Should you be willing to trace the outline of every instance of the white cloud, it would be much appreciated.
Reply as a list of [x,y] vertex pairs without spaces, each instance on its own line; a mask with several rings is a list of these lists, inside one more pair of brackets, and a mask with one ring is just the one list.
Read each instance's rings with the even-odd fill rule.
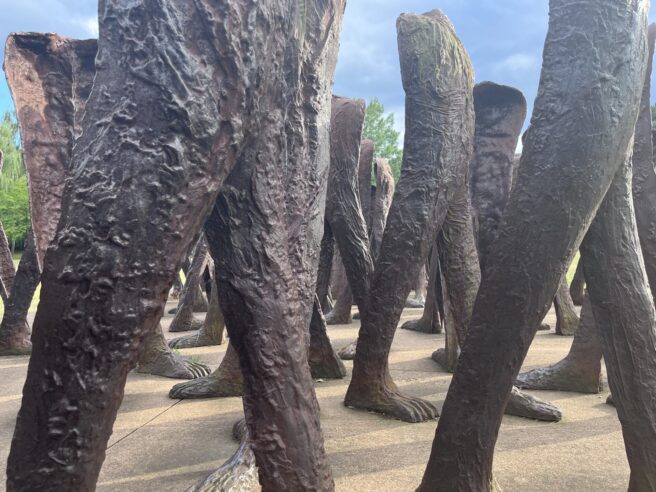
[[99,35],[99,31],[98,20],[96,16],[91,17],[77,21],[76,23],[86,31],[90,37],[97,38]]
[[513,72],[524,72],[534,70],[539,66],[538,59],[536,55],[525,53],[516,53],[507,57],[497,64],[497,69],[505,71],[506,70]]

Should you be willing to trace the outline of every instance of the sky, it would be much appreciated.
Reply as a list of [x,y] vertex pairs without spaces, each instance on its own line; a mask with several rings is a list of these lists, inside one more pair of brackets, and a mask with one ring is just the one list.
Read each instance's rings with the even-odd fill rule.
[[[548,21],[548,0],[348,0],[344,21],[334,90],[335,94],[369,100],[375,96],[394,114],[397,129],[402,132],[404,125],[404,94],[401,83],[396,37],[396,19],[401,12],[421,13],[437,8],[443,10],[452,21],[473,62],[477,82],[490,81],[513,86],[521,90],[529,103],[529,116],[537,92],[543,47]],[[4,40],[11,31],[57,32],[62,35],[78,38],[97,37],[97,0],[0,0],[0,57],[4,60]],[[3,75],[0,79],[0,115],[14,107]],[[650,21],[656,20],[656,1],[651,9]],[[656,83],[651,99],[656,101]]]

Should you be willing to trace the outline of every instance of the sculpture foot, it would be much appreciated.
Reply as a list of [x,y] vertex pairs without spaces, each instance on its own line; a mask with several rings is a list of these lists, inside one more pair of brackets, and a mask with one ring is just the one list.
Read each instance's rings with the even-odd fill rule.
[[359,311],[357,312],[355,312],[352,317],[353,320],[361,320],[361,317]]
[[169,328],[169,332],[175,333],[180,332],[185,332],[189,331],[200,330],[203,325],[203,321],[198,320],[193,317],[190,321],[178,323],[172,323]]
[[513,388],[505,412],[506,415],[510,415],[549,422],[559,422],[562,418],[562,413],[556,406],[548,402],[544,401],[522,392],[514,386]]
[[143,364],[140,363],[136,370],[137,373],[148,374],[176,379],[192,379],[205,377],[210,374],[211,370],[207,365],[186,360],[181,357],[177,354],[171,351],[161,352],[153,361]]
[[233,377],[227,377],[224,373],[220,373],[218,370],[208,376],[199,378],[183,383],[176,384],[169,392],[169,397],[173,399],[188,399],[211,398],[234,397],[239,397],[243,396],[243,382],[240,374],[237,378]]
[[338,350],[337,354],[341,360],[353,360],[355,357],[357,342],[357,340],[344,347]]
[[29,338],[19,338],[15,340],[4,342],[0,342],[0,356],[15,356],[30,355],[32,351],[32,344]]
[[425,304],[424,300],[415,298],[408,298],[405,304],[405,308],[423,309]]
[[596,394],[603,390],[603,384],[601,380],[601,375],[599,371],[595,374],[571,362],[567,358],[554,365],[544,368],[540,368],[519,375],[515,383],[518,388],[532,390],[549,390],[573,392],[589,394]]
[[612,394],[609,394],[606,400],[606,404],[611,406],[615,406],[614,400]]
[[422,333],[431,334],[436,333],[433,327],[431,322],[426,322],[423,318],[419,318],[421,319],[406,321],[401,327],[401,329],[413,331]]
[[455,373],[456,365],[458,360],[451,361],[449,355],[446,350],[442,348],[437,350],[431,355],[431,359],[439,365],[446,371],[450,373]]
[[174,315],[177,314],[178,308],[179,307],[177,307],[170,309],[168,312],[168,314]]
[[[352,383],[348,389],[344,404],[350,408],[375,412],[399,420],[410,423],[417,423],[435,419],[439,416],[439,412],[434,405],[423,399],[405,396],[396,387],[382,386],[371,384],[359,385],[355,388]],[[373,389],[375,385],[380,389]]]
[[215,340],[201,329],[199,332],[187,335],[170,340],[168,343],[171,348],[179,349],[186,348],[192,348],[208,346],[221,345],[221,343]]
[[348,324],[352,323],[352,318],[350,312],[347,314],[339,314],[334,312],[334,310],[325,316],[326,324],[329,325],[333,325]]
[[550,325],[545,323],[543,323],[539,326],[538,331],[550,331],[551,329]]
[[311,349],[309,358],[309,362],[312,378],[317,379],[343,379],[347,373],[346,369],[342,361],[330,346],[322,348],[322,350],[314,351]]
[[240,446],[233,456],[217,470],[211,474],[200,483],[188,489],[187,492],[207,492],[230,491],[240,491],[247,492],[260,490],[259,477],[254,455],[249,442],[245,421],[242,419],[235,424],[233,428],[233,436],[240,441]]

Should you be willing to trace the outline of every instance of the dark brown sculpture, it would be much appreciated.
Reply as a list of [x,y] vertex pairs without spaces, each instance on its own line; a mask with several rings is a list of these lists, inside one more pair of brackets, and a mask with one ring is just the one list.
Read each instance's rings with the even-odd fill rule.
[[[360,154],[358,164],[358,195],[361,213],[366,223],[367,231],[371,233],[372,213],[372,193],[371,186],[373,166],[373,158],[375,147],[374,142],[365,138],[361,143],[360,148]],[[338,283],[342,285],[337,292],[334,305],[330,313],[326,317],[327,324],[341,324],[350,323],[352,319],[351,314],[351,309],[353,302],[353,296],[350,285],[347,281]],[[338,274],[346,276],[346,271],[341,258],[341,253],[337,259],[342,264],[338,266]],[[332,174],[331,176],[339,177],[339,175]],[[329,195],[328,200],[331,199]]]
[[[226,176],[230,173],[243,146],[244,132],[272,118],[274,113],[260,114],[261,101],[280,92],[273,74],[282,69],[288,43],[303,17],[290,0],[254,4],[228,0],[220,5],[202,0],[182,4],[168,0],[135,4],[124,0],[100,3],[100,38],[94,85],[86,107],[83,136],[77,141],[71,161],[72,176],[65,193],[60,231],[49,249],[42,278],[42,297],[34,326],[33,351],[8,465],[9,491],[31,489],[93,490],[128,372],[137,360],[141,340],[156,328],[181,257],[200,229]],[[314,24],[302,23],[307,34],[317,34]],[[241,51],[244,36],[251,40],[251,50]],[[326,24],[336,19],[326,11]],[[259,19],[255,30],[251,20]]]
[[441,305],[443,303],[442,276],[439,261],[439,253],[435,249],[431,251],[428,262],[430,266],[428,277],[429,277],[428,286],[424,308],[421,319],[406,321],[400,328],[430,334],[437,334],[442,333],[444,317],[443,308]]
[[588,290],[608,374],[609,384],[622,428],[627,456],[631,469],[628,491],[652,490],[656,481],[656,409],[653,404],[656,399],[656,311],[644,268],[631,197],[631,163],[629,158],[617,175],[582,244],[581,250]]
[[656,24],[650,24],[649,29],[649,58],[646,77],[640,107],[640,112],[636,126],[632,162],[632,191],[635,216],[646,273],[651,287],[656,290],[656,174],[654,170],[654,154],[651,102],[651,76],[653,64],[654,48],[656,41]]
[[177,384],[169,391],[169,398],[176,399],[214,398],[231,397],[241,397],[244,393],[243,378],[239,362],[238,355],[232,343],[229,343],[225,354],[218,368],[208,376],[197,378],[190,381]]
[[188,270],[186,279],[175,316],[169,327],[169,332],[181,332],[201,329],[203,323],[195,319],[193,315],[195,302],[200,293],[199,282],[203,271],[207,265],[209,259],[205,239],[202,235],[196,244],[192,253],[192,259],[191,264]]
[[233,456],[218,469],[198,484],[188,489],[188,492],[246,491],[254,491],[260,489],[258,474],[255,458],[249,440],[248,430],[244,419],[240,419],[233,427],[233,437],[239,442],[239,446]]
[[349,286],[346,272],[339,249],[335,249],[334,252],[331,273],[331,292],[333,296],[333,305],[326,317],[326,321],[328,325],[349,324],[353,321],[352,312],[353,296]]
[[388,356],[396,327],[410,290],[444,220],[450,199],[458,188],[458,181],[464,178],[471,155],[474,121],[472,93],[473,87],[473,71],[468,57],[456,36],[450,21],[438,10],[422,15],[403,14],[397,21],[398,39],[403,84],[406,92],[406,131],[403,168],[387,221],[385,233],[377,260],[366,310],[361,310],[362,323],[358,339],[352,379],[345,400],[347,406],[382,413],[405,421],[414,422],[435,418],[438,410],[430,403],[403,395],[393,382],[389,373]]
[[584,301],[585,293],[585,280],[582,263],[579,261],[576,268],[575,273],[570,286],[570,295],[575,306],[582,306]]
[[31,249],[24,258],[15,294],[8,300],[2,328],[3,353],[30,353],[29,330],[27,316],[32,299],[40,278],[40,270],[47,245],[53,238],[60,215],[61,196],[75,136],[80,132],[78,121],[83,113],[85,98],[89,91],[93,72],[82,66],[87,58],[93,61],[95,42],[83,42],[73,45],[67,39],[54,35],[13,34],[7,39],[4,65],[8,83],[13,96],[20,128],[30,198],[31,220],[34,232],[34,241],[27,246],[36,250],[36,262],[34,264]]
[[491,246],[496,239],[503,214],[511,191],[514,168],[514,158],[520,134],[526,118],[527,104],[523,94],[515,88],[490,82],[481,82],[474,87],[474,99],[476,118],[474,153],[470,166],[469,182],[480,263],[485,266]]
[[[656,25],[652,24],[649,28],[649,58],[646,81],[643,90],[640,112],[634,133],[632,193],[637,225],[645,265],[653,296],[656,298],[656,268],[654,270],[656,250],[653,245],[654,235],[654,216],[656,212],[656,175],[653,164],[652,124],[650,103],[651,79],[654,45],[656,41]],[[592,307],[584,302],[580,328],[576,333],[569,353],[563,360],[551,366],[536,369],[518,376],[517,385],[526,389],[570,391],[584,393],[597,393],[603,389],[601,369],[602,348],[595,327]],[[581,277],[584,278],[582,261],[578,263],[577,272],[581,269]]]
[[[387,160],[377,157],[374,169],[376,176],[376,187],[373,191],[370,236],[369,240],[370,246],[370,253],[374,259],[377,257],[384,232],[389,209],[391,205],[395,189],[394,178]],[[357,341],[355,341],[342,348],[337,352],[341,360],[354,360]]]
[[347,371],[342,361],[333,348],[327,333],[327,324],[321,308],[321,303],[318,296],[315,298],[310,327],[310,344],[308,356],[312,377],[316,379],[341,379],[346,376]]
[[332,106],[330,139],[331,161],[326,206],[326,219],[329,224],[342,258],[351,292],[358,307],[362,312],[369,289],[369,279],[373,270],[373,260],[370,253],[367,226],[360,203],[359,190],[361,186],[358,177],[361,136],[364,123],[365,102],[361,100],[333,97]]
[[32,231],[30,229],[26,236],[25,246],[23,254],[7,300],[4,306],[4,313],[0,327],[0,355],[26,355],[31,352],[32,346],[30,339],[30,331],[27,316],[34,294],[39,282],[40,274],[36,252],[35,242]]
[[[215,345],[222,345],[224,338],[225,324],[223,314],[219,303],[218,290],[214,276],[212,272],[212,283],[209,298],[209,304],[207,314],[199,331],[196,333],[189,334],[169,341],[169,346],[176,349],[197,347]],[[214,270],[212,264],[212,271]]]
[[386,225],[389,212],[393,199],[395,191],[395,184],[392,172],[387,159],[377,158],[374,169],[376,178],[376,187],[372,202],[370,244],[370,250],[373,258],[377,258],[379,253]]
[[485,268],[468,336],[444,405],[429,463],[419,490],[490,490],[493,452],[503,412],[514,381],[539,324],[553,300],[561,277],[572,260],[584,234],[614,177],[626,157],[636,121],[646,65],[646,26],[648,2],[604,0],[582,4],[561,0],[551,0],[550,24],[545,46],[542,76],[531,127],[528,132],[517,180]]
[[556,313],[557,322],[555,330],[556,334],[562,336],[574,336],[579,327],[580,321],[579,317],[575,309],[575,305],[571,296],[569,287],[567,283],[566,275],[562,275],[554,300],[554,305]]
[[[478,255],[470,215],[468,183],[465,175],[451,201],[443,227],[438,236],[438,246],[448,300],[446,315],[447,342],[444,353],[438,350],[432,357],[450,371],[457,371],[458,348],[465,345],[473,310],[481,279],[480,268],[486,268],[490,246],[497,239],[499,223],[506,207],[510,192],[514,151],[526,112],[526,102],[521,92],[516,89],[491,83],[484,83],[474,88],[474,100],[476,112],[476,133],[472,175],[473,182],[472,197],[478,195],[478,232],[482,257]],[[549,421],[559,421],[562,416],[558,408],[513,388],[505,413],[523,417]],[[479,182],[486,181],[487,188]]]
[[271,89],[271,99],[260,99],[260,121],[253,122],[252,137],[240,156],[238,163],[224,184],[205,229],[219,284],[219,296],[231,342],[238,353],[244,381],[244,405],[246,420],[263,490],[332,490],[334,486],[324,450],[317,403],[307,357],[308,332],[316,293],[316,279],[324,221],[322,212],[330,162],[328,146],[331,84],[337,57],[338,37],[345,3],[340,0],[287,3],[289,11],[282,15],[292,36],[284,51],[286,62],[275,69],[261,71]]
[[596,330],[592,308],[586,296],[582,307],[580,325],[574,336],[571,348],[567,356],[556,364],[543,368],[538,368],[518,376],[515,385],[522,389],[567,391],[583,393],[599,393],[603,388],[601,377],[601,363],[602,351]]
[[156,375],[177,379],[192,379],[206,377],[210,372],[210,368],[204,364],[186,360],[183,359],[173,351],[169,347],[163,333],[161,324],[155,330],[146,335],[144,339],[136,371],[140,373]]
[[[70,158],[74,141],[82,132],[81,123],[95,72],[94,62],[97,52],[97,40],[78,41],[49,34],[20,34],[12,36],[8,42],[7,63],[10,85],[16,98],[17,115],[24,140],[31,142],[30,153],[25,154],[29,176],[31,180],[39,181],[47,176],[53,183],[52,189],[55,194],[58,190],[57,183],[65,179],[70,164],[59,160]],[[162,332],[158,329],[145,338],[143,351],[139,361],[138,371],[167,377],[188,379],[208,374],[211,370],[207,366],[183,360],[179,355],[168,348]],[[27,314],[32,297],[40,278],[38,263],[31,264],[29,254],[24,257],[25,264],[21,270],[20,286],[5,315],[3,333],[13,333],[14,345],[28,338]],[[35,216],[36,210],[32,209],[32,221],[42,224],[42,234],[48,233],[46,218],[57,223],[59,219],[60,208],[49,210],[47,218]],[[42,123],[58,128],[50,139],[41,140]],[[35,119],[39,101],[49,101],[40,118]],[[28,342],[13,347],[13,351],[29,351]],[[61,73],[53,74],[53,68],[58,68]],[[39,94],[40,98],[29,97],[33,93]],[[51,152],[51,148],[57,148],[59,152]],[[26,79],[16,79],[19,74]],[[54,76],[56,83],[50,83]]]

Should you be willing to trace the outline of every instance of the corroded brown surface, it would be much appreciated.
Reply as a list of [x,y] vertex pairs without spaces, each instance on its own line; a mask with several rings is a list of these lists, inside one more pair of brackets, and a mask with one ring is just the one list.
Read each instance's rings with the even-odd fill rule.
[[566,275],[562,275],[554,300],[554,305],[556,310],[557,322],[555,330],[557,335],[566,336],[573,336],[578,329],[580,320],[576,312],[575,307],[567,282]]
[[[290,31],[280,25],[289,15],[289,0],[254,4],[240,1],[183,3],[171,1],[138,3],[125,0],[99,3],[100,35],[96,75],[82,126],[84,130],[74,149],[62,210],[64,219],[45,260],[41,301],[34,324],[33,351],[8,466],[8,490],[93,490],[128,372],[136,362],[141,340],[156,327],[168,292],[183,255],[203,223],[221,185],[240,153],[245,129],[263,118],[254,112],[255,102],[276,92],[256,79],[281,64]],[[246,34],[251,40],[251,50],[241,50],[241,40]]]
[[585,280],[583,270],[583,264],[579,261],[573,278],[570,287],[570,295],[575,306],[582,306],[584,301],[585,293]]
[[25,247],[8,300],[4,306],[4,313],[0,327],[0,355],[20,355],[29,354],[31,350],[30,331],[27,319],[28,311],[40,278],[40,271],[36,254],[35,239],[30,229],[26,236]]
[[285,64],[260,72],[271,96],[259,102],[260,122],[254,126],[249,143],[223,188],[205,228],[220,285],[219,294],[231,342],[238,352],[244,381],[244,410],[263,490],[332,490],[334,486],[324,450],[317,403],[307,357],[307,335],[312,312],[324,219],[323,213],[329,164],[330,95],[344,4],[343,0],[309,1],[287,2],[288,12],[282,15],[284,30],[292,36],[285,50]]
[[[446,294],[449,298],[450,308],[447,319],[451,313],[453,326],[456,330],[458,345],[463,346],[466,339],[473,309],[481,279],[481,268],[477,252],[470,209],[469,193],[467,186],[467,162],[460,174],[459,187],[450,200],[442,229],[438,234],[438,248],[442,270],[444,277]],[[454,346],[452,350],[458,350]]]
[[33,264],[30,255],[24,257],[25,264],[19,270],[20,276],[14,299],[8,300],[2,330],[4,350],[23,352],[29,345],[29,332],[27,324],[27,315],[31,300],[38,283],[46,247],[53,238],[60,216],[62,190],[75,137],[79,132],[87,95],[95,72],[93,67],[97,46],[95,40],[81,41],[60,37],[54,34],[18,33],[8,37],[5,59],[7,78],[14,98],[23,146],[30,198],[31,220],[34,233],[36,258]]
[[199,289],[199,282],[203,271],[207,265],[208,259],[207,245],[204,236],[200,236],[192,253],[192,260],[189,268],[186,274],[186,279],[175,316],[169,328],[169,332],[181,332],[200,329],[203,323],[194,319],[194,306],[197,294],[203,296]]
[[374,259],[377,258],[384,233],[388,215],[393,199],[395,191],[395,184],[392,172],[387,159],[377,158],[375,164],[376,186],[375,193],[372,202],[370,242],[370,250]]
[[424,308],[421,318],[405,322],[401,328],[425,333],[441,333],[443,329],[439,303],[443,302],[442,295],[442,276],[439,263],[439,255],[435,247],[430,254],[428,262],[430,266],[428,277],[428,286]]
[[569,264],[626,154],[633,134],[644,77],[647,51],[645,34],[648,2],[604,0],[575,4],[565,0],[551,0],[550,24],[545,46],[542,76],[531,127],[527,135],[517,179],[483,275],[468,336],[444,405],[429,463],[419,490],[490,490],[492,457],[503,411],[514,381],[539,324],[554,297],[559,281]]
[[[632,165],[630,159],[619,171],[582,245],[582,259],[590,298],[607,370],[613,405],[617,407],[631,472],[629,491],[656,490],[656,409],[653,404],[656,399],[656,312],[654,306],[654,289],[656,285],[656,245],[653,232],[656,203],[653,195],[656,190],[656,175],[653,168],[652,125],[650,106],[651,73],[656,37],[656,24],[649,27],[649,58],[636,129]],[[637,174],[632,176],[632,166]]]
[[621,424],[631,475],[628,490],[638,492],[656,490],[656,409],[653,404],[656,399],[656,311],[641,256],[631,196],[631,164],[629,158],[617,175],[586,236],[581,249],[586,278],[589,284],[588,290],[607,370],[609,384]]
[[176,349],[197,347],[213,345],[220,345],[224,342],[225,323],[222,311],[219,302],[217,285],[212,274],[212,283],[209,298],[209,304],[208,311],[202,326],[198,332],[183,336],[169,341],[169,346]]
[[576,331],[570,352],[563,360],[551,366],[536,369],[519,375],[516,380],[516,385],[521,388],[532,390],[544,390],[567,391],[585,393],[599,393],[602,389],[601,362],[602,352],[594,321],[594,316],[587,295],[583,304],[579,329]]
[[[373,158],[375,147],[374,142],[364,138],[360,145],[360,154],[358,164],[358,196],[361,213],[366,223],[367,231],[371,233],[372,213],[372,184]],[[329,318],[329,324],[351,323],[351,307],[353,303],[353,295],[350,284],[341,282],[341,287],[335,294],[335,302]],[[353,196],[353,190],[349,189],[347,195],[342,198],[331,192],[330,183],[327,201],[344,199],[349,200],[347,196]],[[329,174],[329,184],[333,178],[343,180],[347,177],[338,172]],[[337,268],[340,275],[347,275],[343,264]],[[354,221],[358,214],[352,211],[346,218]],[[350,208],[355,209],[355,199],[350,197]],[[326,210],[335,209],[333,205],[328,205]],[[339,206],[347,208],[349,201]],[[336,144],[343,145],[338,138]],[[346,184],[351,187],[351,182]],[[343,258],[340,253],[339,258]],[[349,180],[351,177],[349,172]]]
[[369,291],[369,282],[373,267],[373,261],[370,253],[367,226],[360,202],[359,162],[361,138],[364,123],[365,101],[333,96],[332,103],[330,140],[331,159],[326,206],[326,219],[329,223],[341,256],[353,297],[360,310],[364,309],[367,295]]
[[4,65],[8,83],[14,100],[19,125],[28,180],[32,225],[35,235],[39,264],[42,265],[47,246],[54,239],[60,215],[66,173],[69,166],[75,134],[76,116],[82,116],[84,109],[83,104],[77,104],[79,110],[76,115],[76,104],[85,101],[93,71],[93,61],[95,57],[95,41],[83,42],[75,41],[53,34],[15,33],[9,36],[6,44]]
[[[536,369],[518,377],[518,385],[523,388],[597,393],[602,390],[601,377],[601,363],[602,351],[595,327],[590,301],[584,300],[580,326],[575,335],[570,352],[565,359],[549,367]],[[656,212],[656,202],[654,198],[656,191],[656,174],[653,167],[653,147],[651,141],[652,128],[650,103],[651,71],[656,33],[656,27],[653,23],[649,29],[649,63],[647,67],[647,75],[642,95],[640,112],[635,130],[633,154],[633,168],[635,173],[632,180],[633,200],[639,237],[646,269],[648,274],[655,262],[653,257],[656,253],[653,246],[653,217]],[[571,287],[582,293],[585,280],[582,261],[580,261]],[[653,298],[656,283],[650,283]]]
[[372,205],[372,179],[375,165],[374,161],[375,143],[371,140],[364,138],[361,143],[358,170],[359,196],[362,213],[367,224],[368,232],[371,227]]
[[217,369],[209,375],[202,377],[196,378],[191,381],[177,384],[173,386],[169,393],[169,398],[176,399],[214,398],[231,397],[241,397],[244,393],[244,388],[242,372],[240,367],[238,355],[232,343],[229,342],[226,353]]
[[514,157],[522,127],[526,118],[527,104],[523,94],[515,88],[490,82],[481,82],[474,87],[474,100],[476,117],[474,155],[470,165],[469,184],[472,200],[472,209],[476,227],[478,249],[481,265],[485,264],[490,246],[496,238],[499,224],[503,215],[512,186]]
[[333,348],[327,333],[326,322],[321,309],[321,304],[317,296],[315,302],[310,327],[310,344],[308,356],[312,377],[316,379],[340,379],[346,376],[346,369],[343,363]]
[[251,446],[245,420],[241,419],[233,426],[233,437],[239,442],[239,446],[232,457],[227,461],[218,469],[203,480],[198,484],[188,489],[187,492],[256,492],[261,490],[258,478],[258,472],[253,452]]
[[649,42],[650,54],[646,81],[644,85],[639,115],[635,131],[635,141],[633,149],[633,168],[632,189],[637,227],[647,275],[650,285],[656,287],[656,173],[654,169],[654,150],[652,136],[651,91],[651,74],[653,63],[654,44],[656,39],[656,24],[650,24],[649,29]]
[[155,375],[177,379],[188,379],[201,378],[209,375],[211,371],[209,367],[203,364],[183,359],[169,347],[164,336],[161,325],[159,325],[156,330],[150,332],[144,339],[136,371],[142,373]]
[[457,37],[449,20],[438,10],[422,15],[402,14],[397,21],[398,41],[403,83],[406,94],[406,128],[403,167],[388,217],[385,232],[377,260],[366,310],[360,314],[362,320],[352,378],[345,400],[347,406],[380,412],[405,421],[415,422],[435,418],[437,409],[428,402],[403,395],[390,378],[388,367],[388,354],[406,299],[445,218],[449,202],[456,191],[471,157],[474,128],[473,97],[473,72],[469,58]]

